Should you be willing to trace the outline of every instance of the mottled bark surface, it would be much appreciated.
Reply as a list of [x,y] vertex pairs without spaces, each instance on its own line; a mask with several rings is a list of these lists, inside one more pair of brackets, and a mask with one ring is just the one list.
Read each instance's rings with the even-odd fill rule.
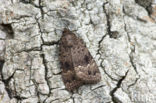
[[[156,101],[156,26],[156,1],[152,0],[76,0],[0,0],[0,103],[155,103]],[[79,88],[78,90],[71,93],[66,90],[61,77],[61,72],[58,57],[58,43],[62,34],[63,28],[68,28],[75,33],[75,34],[83,39],[98,65],[102,76],[101,82],[93,85],[85,85]]]

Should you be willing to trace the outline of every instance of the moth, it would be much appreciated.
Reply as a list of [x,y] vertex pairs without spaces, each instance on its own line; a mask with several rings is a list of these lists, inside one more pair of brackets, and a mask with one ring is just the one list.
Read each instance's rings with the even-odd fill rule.
[[59,43],[59,58],[61,66],[62,72],[62,78],[64,83],[67,90],[72,91],[78,88],[84,84],[91,84],[99,82],[101,79],[101,75],[97,65],[95,61],[91,55],[85,44],[82,39],[78,37],[72,32],[68,29],[65,28],[63,32],[62,36]]

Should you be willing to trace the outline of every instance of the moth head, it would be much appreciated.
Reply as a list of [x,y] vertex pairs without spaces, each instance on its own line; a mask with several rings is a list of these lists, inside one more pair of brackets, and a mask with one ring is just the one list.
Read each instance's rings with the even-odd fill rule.
[[66,46],[71,47],[72,47],[72,46],[75,42],[76,40],[76,38],[75,34],[74,34],[69,30],[65,28],[63,32],[63,38],[62,38]]
[[75,38],[74,40],[72,35],[67,35],[66,38],[67,45],[70,47],[74,44],[75,40]]

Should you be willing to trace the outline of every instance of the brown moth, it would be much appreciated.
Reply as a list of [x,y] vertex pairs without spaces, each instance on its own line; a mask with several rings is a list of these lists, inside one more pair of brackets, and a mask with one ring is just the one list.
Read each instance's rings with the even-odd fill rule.
[[63,34],[60,40],[60,44],[59,48],[60,52],[59,59],[61,64],[62,74],[62,78],[65,85],[67,89],[67,90],[72,91],[77,88],[84,84],[96,83],[100,81],[101,79],[101,75],[97,65],[95,61],[91,55],[85,44],[82,39],[81,39],[78,37],[73,33],[69,30],[68,29],[64,29]]

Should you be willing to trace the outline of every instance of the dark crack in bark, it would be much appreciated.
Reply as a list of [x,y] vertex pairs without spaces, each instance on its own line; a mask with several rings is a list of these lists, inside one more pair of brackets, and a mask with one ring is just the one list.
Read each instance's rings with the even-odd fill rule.
[[100,55],[99,60],[101,59],[102,61],[100,63],[100,67],[102,67],[105,73],[111,80],[116,81],[118,81],[110,76],[112,75],[110,75],[106,72],[105,68],[102,64],[104,60],[104,59],[101,58],[101,52],[100,54],[101,48],[101,43],[107,35],[108,34],[104,35],[98,43],[98,48],[96,56],[97,55],[99,54]]
[[35,48],[26,49],[19,51],[15,52],[18,53],[27,52],[28,53],[34,51],[42,51],[40,49],[42,48],[39,47],[33,47]]
[[102,85],[97,87],[93,89],[91,90],[94,91],[107,85]]
[[42,37],[42,33],[41,26],[39,22],[39,18],[35,17],[36,22],[39,28],[39,32],[41,33],[41,37]]
[[1,78],[3,81],[2,69],[5,61],[4,60],[0,60],[0,70]]
[[51,46],[52,45],[58,45],[59,43],[59,41],[55,41],[51,42],[45,42],[41,45]]
[[27,4],[31,3],[33,1],[31,0],[20,0],[20,2]]
[[[130,47],[131,51],[129,55],[129,59],[132,66],[137,74],[138,74],[138,72],[135,64],[134,61],[133,53],[135,53],[135,45],[133,45]],[[125,32],[127,33],[127,37],[130,44],[131,43],[131,39],[129,34],[127,30],[127,27],[125,21],[124,20],[125,27],[124,25]]]
[[39,28],[39,32],[41,33],[41,38],[42,42],[41,47],[41,52],[42,50],[42,46],[45,45],[49,46],[53,45],[57,44],[55,45],[59,44],[59,41],[47,42],[44,41],[43,36],[43,32],[41,28],[41,26],[39,22],[39,18],[35,17],[36,21],[37,24]]
[[[46,98],[43,102],[44,103],[46,103],[46,100],[50,97],[51,91],[50,85],[49,82],[48,78],[49,80],[48,75],[49,70],[48,72],[47,62],[45,56],[45,55],[43,52],[41,55],[43,62],[43,64],[45,68],[45,79],[47,83],[49,90],[49,92]],[[44,42],[44,39],[42,35],[43,35],[42,29],[41,28],[40,23],[38,19],[39,18],[35,18],[39,28],[40,34],[41,32],[41,37],[42,43],[40,49],[41,47],[41,53],[43,50],[43,46],[45,46],[46,45],[47,46],[56,45],[60,42],[58,41],[48,42]]]
[[132,49],[129,55],[130,62],[136,73],[138,74],[137,68],[136,65],[133,60],[134,60],[133,53]]
[[43,20],[44,18],[44,13],[42,4],[42,0],[39,0],[39,6],[42,18]]
[[149,17],[152,13],[152,5],[151,7],[152,3],[153,0],[135,0],[135,2],[146,9],[149,15]]
[[[135,52],[135,45],[133,45],[135,44],[131,45],[130,50],[131,50],[129,55],[129,59],[132,66],[135,71],[139,77],[137,77],[135,81],[133,82],[135,83],[133,83],[129,85],[128,84],[128,89],[137,83],[137,82],[140,78],[140,74],[139,76],[136,65],[134,61],[134,56],[133,55]],[[128,41],[130,44],[132,42],[131,39],[129,32],[128,34],[127,26],[125,22],[125,19],[124,21],[124,29],[127,35]],[[124,9],[124,6],[123,8],[123,12],[126,16],[127,15]],[[146,21],[142,21],[142,22],[146,23]],[[142,20],[138,20],[140,21]],[[128,14],[128,16],[129,16],[129,15]],[[139,18],[138,17],[138,19],[139,19]]]
[[43,64],[45,68],[45,79],[47,83],[49,89],[48,98],[50,95],[50,85],[48,81],[49,81],[48,78],[47,74],[48,76],[48,70],[47,63],[45,58],[45,54],[41,54],[42,60],[43,60]]
[[44,12],[42,4],[42,0],[40,0],[38,1],[38,5],[37,5],[32,1],[34,0],[21,0],[19,1],[25,4],[30,4],[37,8],[41,9],[40,10],[41,16],[43,20],[44,18]]
[[0,24],[0,29],[6,33],[7,34],[6,39],[13,39],[14,37],[14,32],[12,28],[11,24]]
[[28,99],[26,97],[16,96],[13,97],[15,98],[19,101],[26,99]]
[[121,101],[116,98],[114,94],[115,94],[116,91],[120,88],[123,81],[126,77],[129,71],[129,70],[124,74],[126,75],[122,77],[117,83],[115,88],[111,91],[110,92],[111,98],[112,96],[112,101],[115,103],[123,103]]
[[136,18],[137,20],[144,23],[147,23],[147,21],[141,18],[137,17]]
[[118,37],[118,32],[116,31],[111,31],[111,24],[110,19],[110,15],[107,11],[105,5],[109,3],[107,2],[103,4],[103,10],[106,16],[107,24],[107,33],[111,39],[112,38],[117,39]]
[[41,103],[40,100],[40,94],[38,90],[38,84],[33,78],[32,81],[35,86],[35,91],[38,98],[38,102],[36,103]]
[[110,20],[109,12],[108,14],[105,6],[105,5],[109,2],[103,4],[103,10],[106,16],[107,24],[107,33],[111,38],[111,29],[110,31],[111,27]]
[[[52,103],[56,101],[59,101],[59,98],[57,98],[55,99],[50,101],[50,103]],[[45,101],[45,103],[46,103],[46,102]]]
[[15,95],[15,91],[11,90],[9,86],[9,83],[10,81],[13,77],[16,71],[14,71],[14,72],[8,79],[4,79],[2,72],[3,66],[5,61],[0,61],[0,73],[2,81],[3,82],[5,86],[5,90],[6,90],[10,99],[12,99]]
[[[47,46],[56,45],[60,42],[59,41],[49,42],[44,42],[43,36],[41,35],[43,35],[40,24],[37,18],[36,17],[36,21],[40,30],[42,43],[41,46],[41,51],[43,51],[43,46],[46,45]],[[43,54],[45,53],[41,54],[41,56],[43,60],[43,64],[45,68],[45,79],[49,88],[49,90],[48,97],[43,101],[44,103],[49,96],[50,98],[50,92],[51,88],[50,90],[50,85],[48,81],[48,75],[47,77],[48,73],[48,69],[47,64],[45,57],[45,54]]]
[[137,82],[140,78],[140,76],[137,78],[136,79],[134,82],[135,83],[133,83],[129,85],[128,84],[128,89],[137,83]]
[[105,73],[111,80],[116,81],[118,81],[110,76],[112,75],[110,75],[106,72],[105,68],[102,64],[104,60],[104,59],[101,58],[101,52],[100,54],[101,48],[101,43],[103,40],[107,35],[108,34],[104,35],[98,43],[98,48],[96,56],[97,55],[99,54],[100,56],[98,60],[102,60],[100,63],[100,67],[102,67]]
[[110,75],[109,75],[105,69],[106,68],[102,65],[103,61],[103,58],[100,64],[100,65],[103,69],[105,74],[112,80],[114,81],[118,81],[118,80],[114,78]]
[[[135,20],[136,20],[136,17],[133,16],[127,13],[125,9],[126,8],[125,5],[123,5],[122,12],[127,16]],[[138,18],[139,18],[139,17],[138,16]]]
[[97,54],[102,54],[100,52],[101,48],[101,44],[104,39],[107,35],[104,35],[98,43],[98,47]]
[[73,101],[73,103],[75,103],[75,100],[73,96],[71,96],[71,98]]

